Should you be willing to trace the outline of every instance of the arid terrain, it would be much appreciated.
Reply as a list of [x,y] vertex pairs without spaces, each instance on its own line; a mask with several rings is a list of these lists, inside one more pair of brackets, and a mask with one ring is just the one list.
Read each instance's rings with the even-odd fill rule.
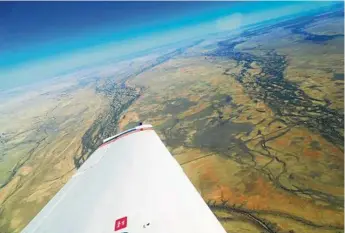
[[273,233],[314,232],[335,233],[344,232],[344,31],[344,8],[333,11],[249,28],[237,34],[223,34],[182,44],[177,49],[159,49],[139,58],[85,71],[80,71],[40,85],[3,94],[6,99],[0,106],[0,232],[19,232],[61,187],[100,144],[103,138],[134,126],[141,122],[152,124],[159,135],[228,232]]

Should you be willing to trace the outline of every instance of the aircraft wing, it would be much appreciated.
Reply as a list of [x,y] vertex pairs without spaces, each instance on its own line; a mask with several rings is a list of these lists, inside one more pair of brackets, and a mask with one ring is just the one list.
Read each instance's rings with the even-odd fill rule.
[[109,233],[113,232],[124,233],[138,233],[142,232],[153,233],[225,233],[224,229],[187,177],[180,166],[169,152],[153,129],[151,125],[142,125],[105,140],[102,144],[80,168],[77,172],[24,229],[22,233]]

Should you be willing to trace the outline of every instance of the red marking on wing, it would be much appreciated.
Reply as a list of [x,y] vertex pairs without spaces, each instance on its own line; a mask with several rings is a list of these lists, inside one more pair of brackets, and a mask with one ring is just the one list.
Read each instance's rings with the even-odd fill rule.
[[127,227],[127,215],[126,217],[122,217],[122,218],[116,220],[115,223],[114,231],[118,231],[119,230]]

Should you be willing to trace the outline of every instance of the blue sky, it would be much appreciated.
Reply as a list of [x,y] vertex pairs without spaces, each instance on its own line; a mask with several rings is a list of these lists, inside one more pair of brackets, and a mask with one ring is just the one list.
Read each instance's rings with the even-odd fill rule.
[[204,35],[209,33],[232,29],[240,26],[316,8],[331,3],[327,2],[0,2],[0,90],[31,83],[51,77],[67,70],[135,52],[141,50],[181,40]]

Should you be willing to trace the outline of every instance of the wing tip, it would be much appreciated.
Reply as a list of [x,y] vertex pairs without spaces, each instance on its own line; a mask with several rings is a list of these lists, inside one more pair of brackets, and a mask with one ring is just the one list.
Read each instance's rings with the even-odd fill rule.
[[148,124],[141,124],[133,128],[126,130],[115,135],[107,138],[103,140],[103,144],[115,139],[128,133],[139,130],[150,129],[152,128],[152,125]]

